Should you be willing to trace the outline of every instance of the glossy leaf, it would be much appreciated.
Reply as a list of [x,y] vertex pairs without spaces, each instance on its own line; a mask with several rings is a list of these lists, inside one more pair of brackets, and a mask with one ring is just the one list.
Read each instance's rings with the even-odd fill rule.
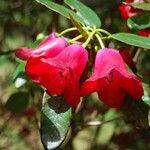
[[143,13],[138,13],[138,14],[132,17],[127,20],[127,24],[130,29],[134,29],[138,30],[143,29],[150,27],[150,13],[148,12],[141,12]]
[[135,46],[144,48],[149,49],[150,49],[150,38],[146,37],[139,36],[134,34],[126,33],[115,33],[117,34],[112,34],[111,37],[116,40],[120,41],[127,44]]
[[43,99],[43,104],[41,116],[41,136],[42,142],[45,148],[46,149],[50,150],[51,149],[55,149],[61,145],[65,138],[70,126],[71,116],[71,108],[66,105],[63,100],[62,96],[49,97],[45,92]]
[[28,93],[20,92],[16,92],[18,93],[14,93],[11,95],[6,103],[6,108],[10,111],[14,113],[16,113],[23,112],[26,108],[28,104],[29,100],[29,95]]
[[144,3],[134,3],[128,4],[131,6],[135,8],[140,9],[147,11],[150,11],[150,3],[142,2]]
[[70,15],[72,15],[75,19],[76,17],[76,20],[83,24],[83,22],[82,18],[81,18],[77,15],[76,14],[76,13],[64,6],[56,3],[50,0],[36,0],[37,2],[41,4],[54,11],[65,17],[70,19]]
[[79,1],[77,0],[65,0],[65,3],[71,7],[71,8],[76,10],[78,16],[80,16],[84,22],[85,25],[88,26],[92,27],[94,26],[99,27],[101,26],[101,22],[99,18],[95,12],[91,9]]

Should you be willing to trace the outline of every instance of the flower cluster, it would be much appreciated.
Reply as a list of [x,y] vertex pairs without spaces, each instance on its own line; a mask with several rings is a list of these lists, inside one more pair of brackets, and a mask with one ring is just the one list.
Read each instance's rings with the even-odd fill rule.
[[[33,49],[29,48],[19,48],[16,52],[16,56],[23,60],[27,61],[25,70],[27,75],[35,82],[43,86],[47,91],[49,95],[63,95],[66,103],[73,107],[76,107],[80,101],[80,97],[87,95],[93,92],[97,92],[100,100],[101,100],[106,104],[111,107],[118,108],[122,105],[126,97],[130,97],[134,100],[139,100],[143,94],[143,90],[141,82],[133,73],[129,72],[125,63],[119,51],[114,49],[108,48],[102,48],[97,52],[95,60],[95,64],[92,69],[88,70],[88,74],[91,73],[91,77],[87,77],[87,73],[85,76],[85,72],[87,72],[88,66],[88,51],[79,44],[69,44],[64,38],[56,36],[56,33],[52,33],[40,43],[37,47]],[[93,73],[89,72],[93,69]]]
[[[136,2],[141,3],[145,1],[141,0],[125,0],[125,2],[126,4],[122,4],[119,6],[119,10],[121,14],[122,19],[127,20],[127,19],[136,15],[142,12],[144,11],[142,10],[133,8],[133,7],[127,4],[133,3],[138,3]],[[137,34],[142,36],[149,37],[150,35],[150,28],[146,28],[148,29],[142,29],[137,32]]]

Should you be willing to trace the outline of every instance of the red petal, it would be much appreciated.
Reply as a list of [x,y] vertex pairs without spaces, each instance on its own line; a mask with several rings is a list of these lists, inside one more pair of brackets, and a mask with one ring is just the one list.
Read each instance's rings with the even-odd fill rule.
[[23,60],[26,60],[30,57],[33,50],[34,49],[28,48],[20,48],[18,49],[17,49],[15,53],[16,57],[17,57]]
[[125,62],[132,70],[136,72],[136,68],[135,63],[134,63],[132,58],[128,50],[123,48],[119,50],[120,54]]
[[[32,58],[28,60],[26,67],[26,73],[29,75],[32,80],[37,82],[43,85],[47,90],[50,95],[59,95],[64,94],[65,99],[68,104],[72,106],[76,106],[79,102],[79,80],[84,69],[86,65],[88,57],[87,52],[86,50],[79,45],[71,45],[66,48],[59,54],[56,57],[47,59],[43,58]],[[80,60],[80,65],[79,63]]]
[[111,70],[115,68],[119,70],[121,69],[124,70],[126,69],[126,66],[122,58],[119,53],[119,51],[108,48],[103,48],[105,49],[102,49],[97,53],[95,61],[95,65],[94,72],[91,77],[87,80],[86,81],[83,85],[81,94],[84,95],[85,95],[97,90],[96,89],[102,88],[101,87],[101,81],[102,83],[105,81],[101,80],[97,82],[99,83],[95,82],[99,79],[101,79],[106,76],[111,72]]
[[139,35],[147,37],[150,37],[150,29],[141,29],[143,30],[139,30],[138,33]]
[[142,10],[139,10],[135,9],[130,6],[126,5],[120,5],[119,8],[119,10],[123,19],[126,20],[130,17],[131,17],[137,14],[137,13],[141,11]]
[[129,72],[127,72],[123,74],[126,78],[125,77],[122,81],[122,84],[123,88],[130,97],[134,100],[140,100],[140,99],[144,93],[141,81],[134,75]]
[[58,38],[54,39],[51,39],[50,41],[47,39],[41,43],[44,43],[32,51],[31,57],[37,57],[50,58],[54,57],[58,54],[64,49],[62,48],[64,48],[69,44],[62,38]]
[[31,57],[40,57],[47,58],[54,57],[62,51],[68,44],[64,38],[57,38],[56,34],[54,33],[51,34],[41,42],[38,47],[33,49],[29,48],[20,48],[17,50],[16,51],[16,56],[21,59],[23,60],[27,60]]
[[117,71],[113,69],[110,73],[111,73],[111,77],[110,74],[103,78],[104,81],[104,79],[106,80],[104,85],[101,85],[101,89],[98,92],[99,98],[106,104],[111,107],[115,108],[119,108],[122,104],[124,100],[125,96],[125,93],[121,87],[121,82],[120,82],[122,77],[120,73]]
[[105,49],[107,48],[100,50],[97,54],[95,62],[95,67],[93,75],[87,80],[86,80],[81,89],[81,95],[85,95],[97,91],[101,100],[105,103],[111,107],[115,107],[116,108],[120,107],[124,100],[125,96],[131,96],[134,100],[140,99],[143,94],[143,89],[141,83],[138,78],[129,72],[128,72],[124,62],[119,52],[112,49]]
[[47,43],[48,45],[49,41],[52,41],[50,40],[54,39],[58,38],[57,34],[54,32],[52,33],[45,38],[39,45],[38,47],[39,47],[46,44]]
[[64,49],[63,52],[62,52],[54,58],[54,62],[55,60],[58,64],[71,68],[73,72],[73,73],[77,79],[78,81],[87,63],[88,59],[88,54],[86,50],[81,46],[76,44],[73,44],[69,46]]

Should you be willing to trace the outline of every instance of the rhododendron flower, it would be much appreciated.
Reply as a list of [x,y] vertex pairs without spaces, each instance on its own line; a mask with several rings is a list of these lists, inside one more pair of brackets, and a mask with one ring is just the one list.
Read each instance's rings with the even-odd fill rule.
[[[58,55],[52,58],[47,58],[33,57],[29,59],[28,59],[25,70],[26,70],[27,75],[34,81],[44,86],[49,94],[52,95],[63,95],[65,100],[68,104],[72,106],[76,106],[79,103],[80,99],[80,94],[79,90],[80,86],[79,81],[88,59],[88,55],[86,50],[81,46],[76,44],[74,44],[64,48]],[[57,46],[60,47],[60,45]]]
[[98,92],[98,95],[101,100],[109,106],[111,107],[118,108],[122,105],[126,97],[130,97],[134,100],[139,100],[143,94],[143,90],[141,82],[136,76],[128,71],[126,66],[119,52],[119,51],[112,49],[108,48],[104,48],[98,52],[96,56],[94,72],[91,77],[84,82],[82,87],[81,90],[81,95],[86,95],[91,93],[92,92]]
[[61,38],[57,37],[56,33],[53,33],[51,34],[46,38],[35,48],[19,48],[17,51],[16,49],[16,53],[15,53],[17,57],[23,60],[26,60],[30,58],[31,57],[42,57],[47,58],[56,56],[57,54],[61,52],[63,48],[67,46],[68,44],[64,38]]
[[122,5],[119,6],[119,10],[123,19],[126,20],[130,17],[134,16],[139,12],[141,12],[141,10],[135,9],[130,6],[122,4]]
[[147,29],[143,29],[138,31],[138,35],[145,36],[146,37],[150,37],[150,29],[149,28]]
[[120,49],[119,50],[120,54],[127,65],[135,72],[137,71],[135,64],[133,61],[133,60],[129,52],[126,48],[122,48]]

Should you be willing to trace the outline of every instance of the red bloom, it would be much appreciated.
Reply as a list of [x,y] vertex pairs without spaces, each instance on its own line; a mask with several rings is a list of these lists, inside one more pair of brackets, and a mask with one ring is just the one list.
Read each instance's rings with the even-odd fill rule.
[[62,51],[62,49],[68,45],[66,41],[65,42],[64,38],[58,38],[55,33],[52,33],[35,48],[31,49],[33,48],[18,48],[20,49],[16,50],[16,53],[15,53],[17,57],[23,60],[27,60],[31,57],[42,57],[47,58],[56,56],[56,55]]
[[[86,50],[79,45],[75,44],[68,46],[61,51],[58,55],[52,58],[32,58],[27,61],[26,68],[26,72],[32,80],[44,86],[50,95],[64,95],[64,98],[68,104],[72,106],[76,106],[79,102],[80,100],[79,85],[79,81],[88,59],[88,55]],[[60,47],[60,45],[57,46]]]
[[126,3],[130,3],[135,1],[134,0],[126,0]]
[[34,109],[35,108],[29,107],[24,111],[23,115],[24,113],[24,115],[29,118],[33,117],[36,113]]
[[146,37],[150,37],[150,29],[143,29],[138,31],[138,35],[145,36]]
[[81,89],[81,95],[91,94],[89,93],[94,92],[96,92],[97,90],[99,98],[105,103],[111,107],[117,108],[121,106],[126,96],[130,96],[133,100],[139,100],[143,94],[143,89],[140,80],[134,75],[128,71],[124,62],[119,52],[113,49],[107,48],[103,48],[105,49],[100,50],[97,54],[95,62],[95,67],[93,75],[87,80],[86,80]]
[[134,16],[135,15],[142,10],[135,9],[130,6],[122,4],[122,5],[119,6],[119,10],[123,19],[126,20],[130,17]]
[[119,50],[120,54],[125,62],[132,70],[136,72],[136,68],[135,63],[134,63],[132,58],[128,50],[124,48],[123,48]]

